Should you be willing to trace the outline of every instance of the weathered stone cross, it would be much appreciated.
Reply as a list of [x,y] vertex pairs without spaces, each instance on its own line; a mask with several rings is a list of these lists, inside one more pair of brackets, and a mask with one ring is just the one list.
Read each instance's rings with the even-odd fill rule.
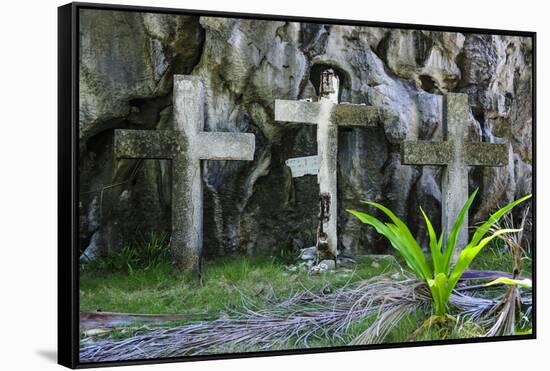
[[[442,221],[441,225],[445,236],[450,232],[461,209],[468,199],[468,166],[505,166],[508,162],[508,149],[506,144],[497,144],[477,142],[467,142],[468,112],[468,96],[464,94],[446,94],[443,98],[443,142],[417,141],[406,141],[402,143],[402,163],[409,165],[434,165],[445,166],[442,178]],[[467,218],[457,237],[457,252],[467,245],[468,239],[468,223]]]
[[319,102],[280,100],[275,100],[275,120],[288,123],[317,125],[317,147],[319,159],[319,167],[318,178],[320,193],[325,193],[329,195],[330,213],[326,222],[323,226],[323,230],[327,235],[328,250],[334,259],[338,255],[337,222],[337,166],[338,144],[338,126],[355,127],[375,127],[389,120],[396,120],[395,116],[386,109],[372,106],[352,104],[338,104],[339,84],[338,76],[331,68],[322,72],[319,93]]
[[174,74],[173,109],[174,130],[115,130],[114,139],[114,149],[116,158],[139,159],[167,159],[172,161],[172,222],[171,247],[176,263],[180,268],[198,273],[200,268],[200,261],[203,239],[203,189],[201,173],[201,160],[253,160],[255,148],[255,136],[251,134],[222,132],[204,132],[204,86],[199,77]]

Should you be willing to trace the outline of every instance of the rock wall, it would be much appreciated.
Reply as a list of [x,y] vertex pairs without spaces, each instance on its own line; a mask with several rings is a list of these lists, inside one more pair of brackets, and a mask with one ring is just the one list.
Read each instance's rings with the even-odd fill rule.
[[418,207],[422,204],[437,226],[440,219],[440,168],[400,165],[399,143],[405,139],[441,140],[441,96],[447,92],[462,92],[470,94],[472,140],[510,143],[510,164],[503,168],[477,168],[470,171],[470,190],[480,187],[480,196],[471,215],[471,223],[483,219],[496,207],[532,191],[532,47],[530,38],[347,26],[90,10],[81,10],[80,33],[80,248],[88,255],[105,254],[127,242],[146,237],[152,231],[168,233],[170,226],[170,163],[157,160],[113,160],[113,128],[160,129],[169,127],[172,119],[172,78],[174,74],[194,74],[204,78],[207,94],[205,130],[247,132],[257,135],[254,162],[204,161],[203,174],[205,183],[204,248],[207,256],[269,252],[291,240],[312,245],[316,226],[318,187],[315,177],[292,178],[284,162],[288,158],[316,154],[315,127],[292,126],[274,122],[274,100],[315,98],[320,72],[330,66],[339,73],[342,87],[341,101],[388,107],[398,114],[401,120],[384,128],[339,130],[339,207],[338,216],[340,247],[351,252],[383,252],[387,247],[380,237],[344,212],[345,208],[357,208],[362,198],[382,202],[408,221],[421,240],[425,233]]

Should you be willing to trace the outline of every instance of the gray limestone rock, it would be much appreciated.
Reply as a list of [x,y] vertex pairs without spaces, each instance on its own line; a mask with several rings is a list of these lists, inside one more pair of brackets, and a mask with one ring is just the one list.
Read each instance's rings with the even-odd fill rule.
[[327,270],[334,269],[335,267],[335,261],[333,260],[322,260],[319,264],[320,268],[321,266],[323,270]]
[[290,158],[317,154],[316,129],[310,125],[291,125],[275,120],[275,100],[316,100],[320,70],[333,68],[341,80],[340,102],[376,107],[396,113],[396,120],[374,128],[341,128],[338,133],[338,247],[345,252],[386,252],[387,244],[377,233],[346,213],[344,209],[361,208],[360,200],[373,200],[385,204],[406,220],[420,241],[425,241],[425,228],[417,207],[422,206],[436,225],[441,218],[441,170],[436,167],[407,166],[400,163],[401,141],[442,141],[442,93],[467,93],[470,101],[471,140],[508,144],[510,162],[506,166],[469,170],[469,190],[480,187],[480,195],[472,210],[470,224],[486,218],[492,209],[532,191],[532,46],[529,38],[309,24],[122,12],[84,11],[81,18],[80,123],[80,251],[90,248],[96,254],[105,254],[152,231],[170,233],[172,171],[168,160],[114,159],[112,129],[164,130],[172,127],[172,75],[189,74],[203,78],[205,85],[204,131],[253,133],[257,139],[254,161],[204,161],[202,168],[204,187],[204,253],[208,256],[270,252],[296,236],[307,246],[315,245],[319,187],[314,175],[294,179],[284,161]]
[[312,260],[316,259],[317,254],[317,250],[316,246],[312,246],[312,247],[305,248],[300,250],[300,254],[299,258],[303,260]]

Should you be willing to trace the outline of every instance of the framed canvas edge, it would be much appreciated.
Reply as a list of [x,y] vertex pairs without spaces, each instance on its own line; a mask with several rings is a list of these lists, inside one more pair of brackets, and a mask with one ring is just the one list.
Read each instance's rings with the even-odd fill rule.
[[190,9],[157,7],[98,3],[76,2],[72,2],[71,4],[80,9],[97,9],[121,11],[132,11],[171,14],[179,14],[228,18],[233,18],[280,21],[281,20],[295,22],[316,23],[357,26],[406,29],[412,29],[436,31],[502,35],[530,37],[537,33],[534,31],[514,30],[451,26],[407,23],[358,20],[332,18],[326,18],[299,16],[281,15],[258,13],[248,13]]
[[78,335],[79,331],[78,316],[78,262],[76,237],[78,228],[77,199],[78,180],[77,173],[78,113],[78,106],[77,102],[78,94],[78,75],[76,47],[77,41],[77,8],[73,3],[58,7],[58,268],[57,319],[58,331],[57,338],[58,348],[57,355],[59,364],[72,368],[78,366]]
[[[537,339],[536,319],[538,310],[536,296],[537,289],[536,230],[537,213],[536,202],[536,126],[537,33],[533,31],[526,31],[386,22],[276,15],[139,6],[77,2],[73,2],[58,7],[58,265],[57,322],[58,364],[74,369],[133,365],[181,362],[320,353],[442,345],[466,344]],[[532,206],[533,223],[532,230],[533,288],[532,297],[534,310],[532,320],[532,334],[507,336],[498,336],[487,338],[455,339],[369,345],[343,346],[240,353],[235,353],[135,360],[80,363],[79,358],[79,316],[78,227],[78,143],[79,89],[79,52],[78,37],[80,9],[89,9],[191,15],[216,17],[334,24],[356,26],[428,30],[432,31],[470,33],[528,37],[532,39],[532,186],[533,193]]]

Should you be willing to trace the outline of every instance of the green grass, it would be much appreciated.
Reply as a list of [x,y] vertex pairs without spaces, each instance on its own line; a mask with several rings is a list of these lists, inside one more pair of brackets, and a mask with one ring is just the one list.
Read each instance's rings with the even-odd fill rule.
[[[371,255],[360,258],[357,265],[344,273],[312,275],[304,271],[289,272],[280,262],[267,259],[238,258],[213,260],[207,263],[202,286],[190,276],[176,271],[167,264],[160,264],[149,269],[117,272],[103,272],[95,270],[82,270],[80,281],[80,310],[85,311],[104,311],[161,314],[210,314],[214,316],[228,308],[238,309],[242,307],[241,292],[251,298],[255,304],[262,305],[287,297],[290,293],[306,288],[312,290],[333,290],[347,283],[369,278],[385,272],[396,272],[400,269],[397,261],[389,256],[376,258]],[[472,269],[511,271],[512,263],[508,254],[499,246],[491,246],[480,253],[472,265]],[[522,274],[531,278],[531,260],[523,259]]]
[[392,332],[388,336],[384,342],[387,343],[397,343],[409,341],[432,341],[446,339],[461,339],[483,337],[485,332],[480,326],[471,321],[467,320],[459,324],[451,322],[443,325],[439,324],[435,324],[421,328],[427,316],[422,310],[418,310],[415,314],[403,318]]
[[[246,257],[209,260],[205,265],[202,285],[193,277],[175,270],[166,263],[157,264],[146,269],[122,270],[117,272],[86,268],[81,270],[80,285],[80,311],[93,311],[162,314],[183,314],[203,320],[217,318],[230,309],[243,309],[242,294],[261,307],[268,307],[297,291],[308,290],[329,292],[347,284],[385,273],[400,272],[404,264],[401,258],[389,256],[365,256],[358,258],[357,264],[335,273],[310,274],[303,270],[289,271],[279,258],[252,258]],[[430,314],[428,309],[419,308],[416,314],[403,318],[384,342],[397,342],[463,338],[482,336],[481,328],[470,322],[466,322],[456,330],[434,325],[412,336]],[[482,252],[470,268],[510,272],[512,265],[511,259],[502,247],[495,244]],[[368,328],[375,318],[369,318],[353,324],[340,340],[325,339],[313,340],[309,346],[320,347],[345,345]],[[107,335],[113,338],[126,338],[160,325],[132,323],[131,325],[120,327]],[[531,276],[531,262],[527,258],[523,263],[523,274]],[[186,323],[181,321],[161,324],[169,327]],[[281,350],[294,347],[289,343],[279,345]],[[242,351],[237,348],[230,351]]]
[[[500,245],[500,241],[497,241],[481,251],[477,258],[471,263],[470,269],[477,270],[486,270],[499,271],[511,273],[513,269],[513,262],[508,252]],[[523,276],[532,277],[532,260],[529,256],[522,259],[521,269],[521,273]]]
[[300,270],[291,273],[282,264],[272,260],[247,258],[219,259],[207,263],[202,285],[190,276],[176,271],[166,264],[159,265],[147,270],[136,270],[132,272],[117,272],[103,273],[93,270],[84,270],[81,275],[80,284],[80,311],[106,311],[161,314],[209,314],[216,315],[227,308],[237,309],[242,307],[241,292],[252,299],[255,304],[262,305],[287,296],[292,292],[306,288],[312,290],[332,290],[342,286],[348,282],[353,282],[398,269],[396,261],[388,257],[377,258],[368,256],[360,259],[359,265],[344,272],[312,275]]

